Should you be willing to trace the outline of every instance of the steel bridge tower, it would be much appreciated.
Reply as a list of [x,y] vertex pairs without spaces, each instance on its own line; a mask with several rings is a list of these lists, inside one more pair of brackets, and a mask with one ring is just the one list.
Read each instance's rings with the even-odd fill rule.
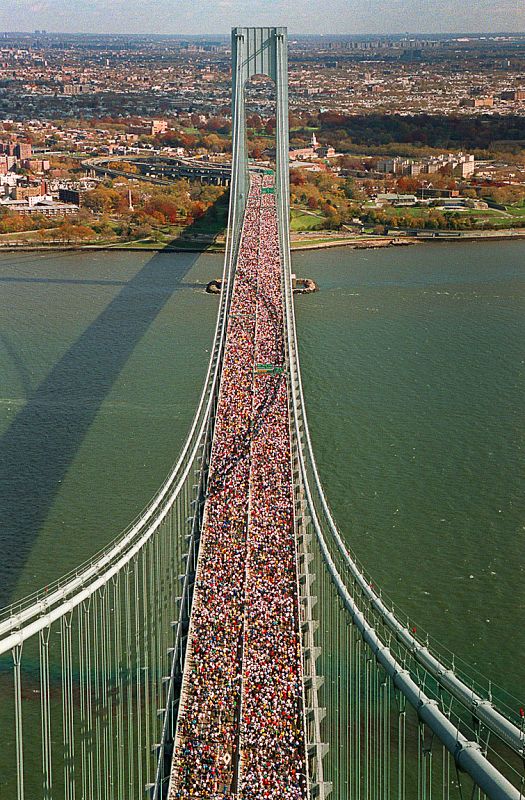
[[245,96],[246,85],[253,76],[266,75],[275,83],[276,118],[276,181],[281,251],[289,269],[289,154],[287,32],[286,27],[237,27],[232,30],[232,118],[233,146],[232,204],[235,211],[232,221],[236,236],[240,235],[249,182],[246,131]]

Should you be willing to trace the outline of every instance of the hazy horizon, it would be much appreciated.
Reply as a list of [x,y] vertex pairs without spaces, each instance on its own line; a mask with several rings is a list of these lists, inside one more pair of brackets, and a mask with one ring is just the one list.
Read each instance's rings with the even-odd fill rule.
[[[230,27],[248,25],[286,25],[292,35],[322,34],[327,35],[379,35],[407,33],[436,34],[472,34],[519,33],[525,30],[525,0],[474,0],[469,4],[460,5],[454,0],[334,0],[319,13],[319,4],[311,0],[219,0],[213,5],[201,0],[68,0],[3,0],[0,12],[0,30],[7,33],[26,33],[45,28],[49,33],[134,34],[160,34],[209,36],[229,34]],[[417,19],[417,32],[414,25]]]
[[[386,31],[380,33],[367,31],[360,31],[344,33],[338,33],[331,31],[321,33],[303,32],[288,28],[288,37],[350,38],[365,37],[431,37],[461,36],[470,37],[519,36],[525,36],[525,24],[523,30],[509,31],[498,30],[492,31],[475,30],[441,31],[430,32],[426,30]],[[230,38],[232,26],[228,30],[212,33],[208,31],[196,32],[183,32],[163,33],[151,31],[128,31],[124,30],[104,31],[85,31],[69,29],[55,30],[42,26],[42,28],[14,29],[8,29],[0,30],[0,35],[42,35],[57,36],[61,35],[70,36],[124,36],[137,37],[146,36],[172,38],[190,38],[217,39]]]

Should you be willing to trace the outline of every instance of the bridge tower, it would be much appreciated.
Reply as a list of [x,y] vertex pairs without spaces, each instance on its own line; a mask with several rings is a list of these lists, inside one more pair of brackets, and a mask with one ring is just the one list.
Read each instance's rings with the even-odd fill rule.
[[231,192],[233,196],[231,227],[240,233],[246,198],[249,184],[245,116],[245,88],[248,81],[256,75],[265,75],[272,79],[275,85],[276,107],[276,180],[281,252],[285,261],[285,267],[289,267],[289,153],[287,31],[286,27],[237,27],[232,30],[232,83],[233,155]]

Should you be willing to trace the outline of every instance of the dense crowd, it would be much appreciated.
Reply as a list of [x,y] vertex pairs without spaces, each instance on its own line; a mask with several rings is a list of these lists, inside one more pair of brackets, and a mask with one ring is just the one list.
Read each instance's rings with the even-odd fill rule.
[[185,675],[170,786],[170,798],[196,798],[216,800],[234,795],[249,800],[299,800],[306,797],[306,752],[303,722],[303,687],[300,643],[287,388],[285,373],[258,374],[257,364],[283,365],[284,356],[280,253],[272,175],[253,175],[251,181],[233,291],[211,463]]

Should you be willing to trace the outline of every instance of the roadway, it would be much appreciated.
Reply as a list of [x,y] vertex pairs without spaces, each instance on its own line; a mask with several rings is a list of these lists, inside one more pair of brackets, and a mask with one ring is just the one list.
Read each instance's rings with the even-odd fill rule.
[[[208,164],[196,159],[177,158],[152,155],[138,158],[127,156],[108,156],[92,158],[83,161],[82,166],[98,175],[116,177],[137,178],[161,185],[171,185],[174,179],[185,178],[215,185],[229,185],[231,173],[231,164]],[[109,166],[110,163],[118,163],[119,161],[133,163],[139,170],[139,174],[132,173]]]
[[190,796],[211,799],[235,796],[303,800],[308,796],[304,690],[299,613],[299,600],[287,380],[285,370],[282,275],[273,176],[252,177],[234,283],[196,581],[169,793],[170,800]]

